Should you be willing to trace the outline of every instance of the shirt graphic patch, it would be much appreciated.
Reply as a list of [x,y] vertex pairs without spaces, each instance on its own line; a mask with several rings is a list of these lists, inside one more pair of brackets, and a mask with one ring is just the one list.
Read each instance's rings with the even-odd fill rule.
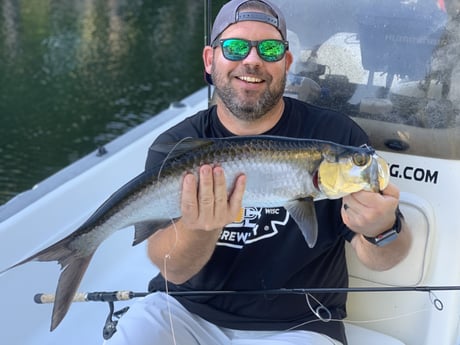
[[248,207],[243,209],[241,216],[238,220],[226,226],[223,230],[217,245],[235,248],[241,248],[246,245],[268,238],[272,237],[278,234],[280,228],[284,227],[287,223],[289,219],[289,214],[283,207],[277,208],[264,208]]

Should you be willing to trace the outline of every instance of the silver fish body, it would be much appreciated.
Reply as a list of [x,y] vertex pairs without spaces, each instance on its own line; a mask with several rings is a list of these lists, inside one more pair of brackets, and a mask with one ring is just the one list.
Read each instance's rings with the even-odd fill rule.
[[317,234],[317,225],[313,201],[326,198],[335,199],[356,191],[365,190],[377,192],[385,188],[389,179],[388,165],[371,148],[345,146],[323,141],[265,136],[247,137],[243,136],[219,139],[185,139],[181,142],[169,145],[160,144],[150,148],[166,154],[166,159],[151,169],[143,172],[118,190],[101,205],[86,222],[65,238],[12,266],[6,270],[31,261],[58,261],[62,268],[56,292],[51,325],[51,331],[57,327],[67,312],[86,269],[94,253],[100,244],[115,231],[133,225],[135,229],[134,245],[140,243],[156,231],[169,225],[180,217],[180,204],[182,180],[185,173],[194,173],[198,177],[198,168],[205,163],[224,167],[229,193],[237,176],[245,173],[247,182],[242,206],[267,207],[284,206],[296,222],[310,247],[315,245]]

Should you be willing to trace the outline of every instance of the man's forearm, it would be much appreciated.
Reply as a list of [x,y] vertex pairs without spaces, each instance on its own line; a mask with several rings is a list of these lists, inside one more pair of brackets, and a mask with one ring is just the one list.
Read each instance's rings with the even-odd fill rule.
[[198,273],[211,257],[214,251],[216,243],[221,233],[221,229],[210,231],[191,230],[185,229],[180,220],[168,227],[157,232],[148,239],[148,255],[151,260],[159,269],[162,275],[169,281],[176,284],[183,283]]
[[355,250],[358,257],[363,264],[372,269],[378,271],[382,271],[390,269],[404,259],[408,254],[412,241],[412,237],[409,229],[405,221],[401,219],[402,223],[402,227],[397,239],[387,245],[379,247],[371,243],[362,236],[364,235],[356,234],[351,241],[352,245]]

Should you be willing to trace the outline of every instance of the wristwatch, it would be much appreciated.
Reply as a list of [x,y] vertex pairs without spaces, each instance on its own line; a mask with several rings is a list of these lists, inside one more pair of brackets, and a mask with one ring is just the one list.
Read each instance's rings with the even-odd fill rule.
[[374,237],[363,236],[367,241],[379,247],[382,247],[394,241],[398,236],[401,231],[402,225],[401,219],[404,218],[398,207],[395,212],[396,218],[395,222],[391,228]]

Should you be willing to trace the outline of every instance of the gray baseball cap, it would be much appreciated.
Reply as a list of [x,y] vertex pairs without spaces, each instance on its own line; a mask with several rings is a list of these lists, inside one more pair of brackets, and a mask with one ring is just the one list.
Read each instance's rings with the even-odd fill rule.
[[[279,8],[268,0],[256,0],[263,3],[272,9],[276,16],[260,12],[253,12],[245,10],[243,12],[239,12],[240,6],[251,0],[231,0],[223,6],[217,15],[213,25],[210,39],[210,43],[213,44],[215,40],[219,37],[221,33],[231,25],[243,21],[257,21],[267,23],[275,27],[281,34],[283,40],[286,40],[287,36],[286,29],[286,22],[283,14]],[[205,80],[210,84],[212,84],[212,77],[207,73],[205,73]]]
[[281,34],[283,39],[286,40],[286,24],[284,16],[280,9],[275,5],[269,1],[265,0],[257,0],[257,1],[264,3],[271,8],[276,15],[276,17],[262,12],[251,12],[246,10],[243,12],[238,12],[241,5],[249,1],[250,0],[231,0],[223,6],[217,15],[213,25],[210,40],[211,44],[215,41],[220,34],[228,27],[233,24],[242,21],[258,21],[267,23],[273,25]]

